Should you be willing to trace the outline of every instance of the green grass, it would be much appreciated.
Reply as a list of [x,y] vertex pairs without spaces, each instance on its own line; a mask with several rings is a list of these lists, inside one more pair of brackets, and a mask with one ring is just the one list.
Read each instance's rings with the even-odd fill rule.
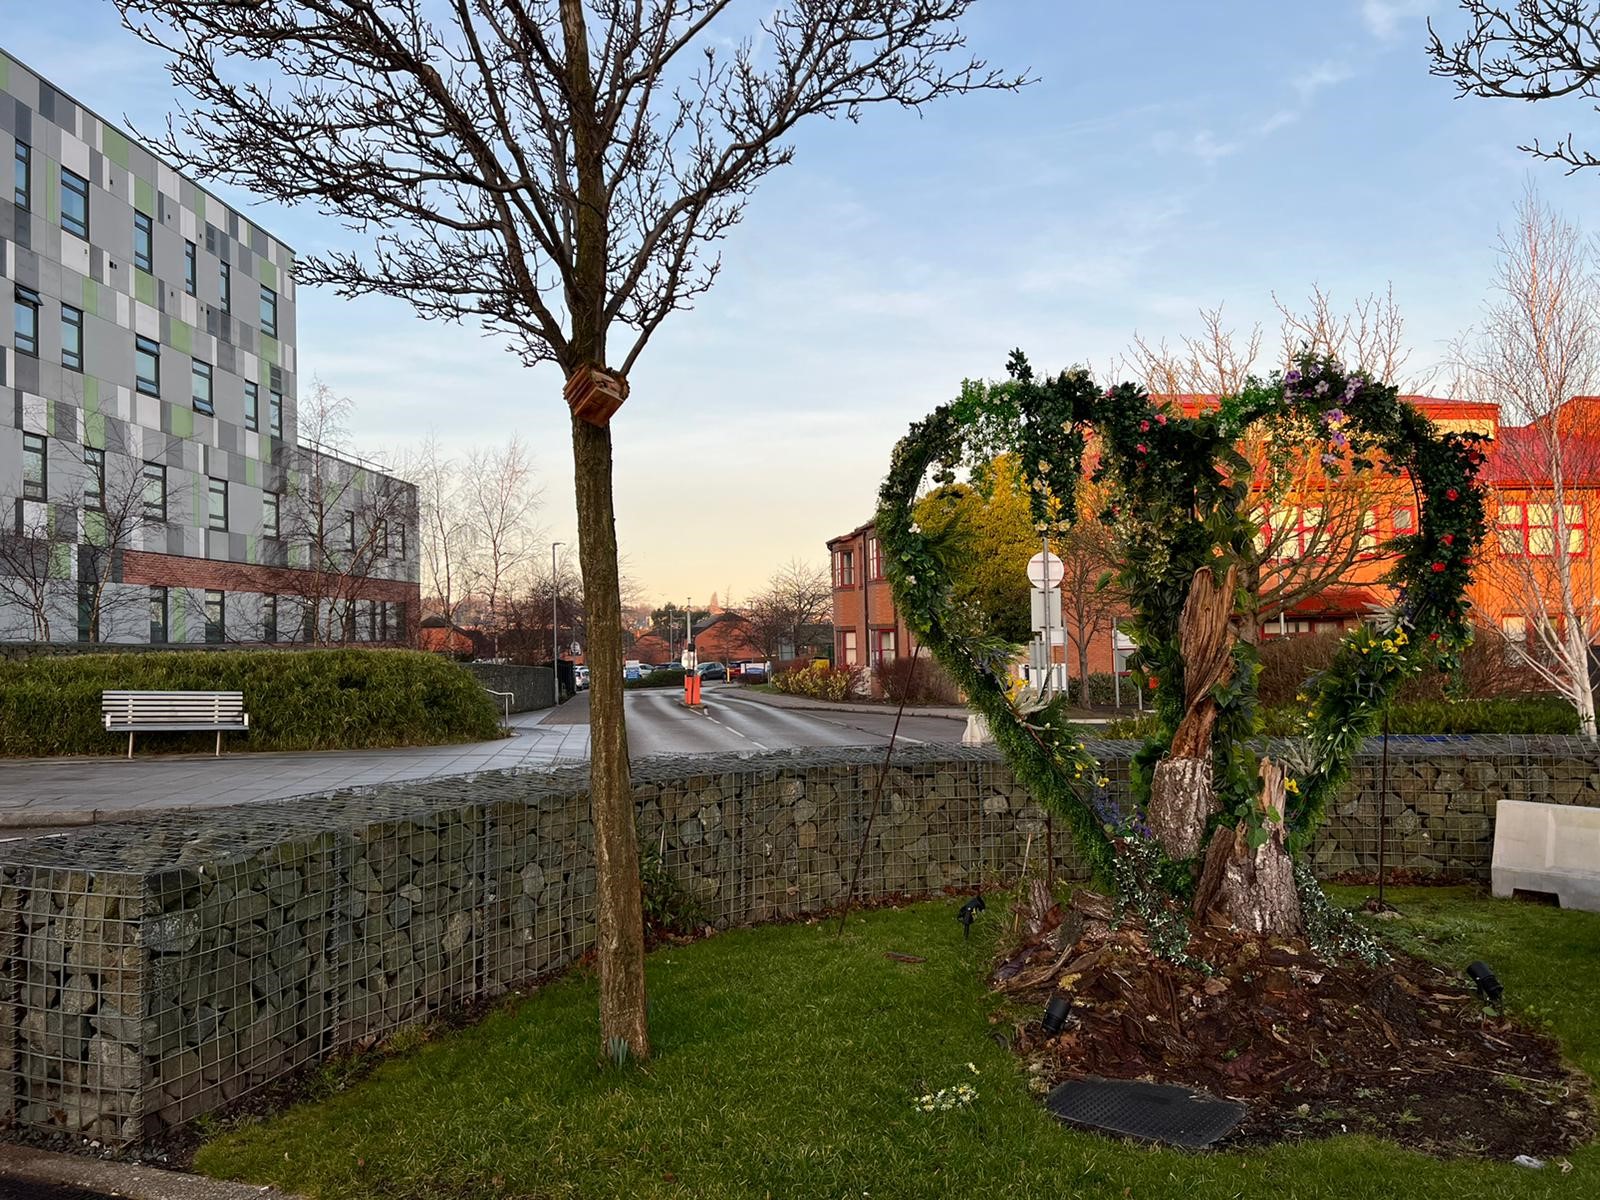
[[[101,721],[101,692],[121,689],[242,691],[251,726],[249,734],[224,734],[224,747],[231,751],[292,751],[435,744],[488,740],[501,736],[494,703],[465,668],[437,656],[401,650],[341,649],[335,650],[114,653],[0,662],[0,755],[21,756],[122,753],[127,737],[105,732]],[[141,734],[136,743],[140,752],[212,750],[214,734]]]
[[[574,974],[481,1022],[388,1059],[370,1076],[271,1120],[224,1131],[202,1147],[195,1165],[208,1174],[274,1185],[324,1200],[466,1200],[478,1197],[765,1197],[1044,1198],[1089,1197],[1283,1198],[1588,1197],[1600,1187],[1600,1153],[1593,1145],[1572,1156],[1572,1174],[1469,1162],[1442,1163],[1374,1140],[1351,1138],[1241,1153],[1190,1154],[1138,1147],[1062,1128],[1044,1113],[988,1018],[1002,1009],[982,984],[990,952],[979,931],[997,927],[1001,906],[993,905],[966,945],[948,901],[854,917],[842,939],[833,923],[736,931],[690,946],[659,950],[648,962],[657,1055],[646,1068],[597,1068],[594,979]],[[1483,956],[1499,971],[1513,1000],[1534,1002],[1589,1072],[1600,1070],[1600,917],[1497,903],[1460,889],[1396,893],[1411,918],[1388,929],[1455,962]],[[929,1115],[912,1111],[915,1095],[966,1081],[980,1096],[971,1109]],[[891,962],[885,950],[927,956],[920,966]],[[325,1073],[320,1092],[342,1086],[335,1071]]]

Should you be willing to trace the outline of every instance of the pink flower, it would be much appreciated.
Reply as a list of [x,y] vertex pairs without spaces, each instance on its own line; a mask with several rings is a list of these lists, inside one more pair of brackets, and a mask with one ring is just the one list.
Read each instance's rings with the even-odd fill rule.
[[1440,562],[1434,562],[1432,565],[1432,569],[1433,573],[1440,573],[1444,572],[1446,568],[1444,563]]
[[1167,423],[1167,416],[1164,414],[1158,414],[1156,419],[1159,425],[1164,425]]
[[1136,449],[1138,453],[1143,454],[1148,453],[1147,446],[1143,443],[1136,444]]
[[1142,432],[1150,430],[1150,422],[1147,420],[1142,420],[1139,427]]

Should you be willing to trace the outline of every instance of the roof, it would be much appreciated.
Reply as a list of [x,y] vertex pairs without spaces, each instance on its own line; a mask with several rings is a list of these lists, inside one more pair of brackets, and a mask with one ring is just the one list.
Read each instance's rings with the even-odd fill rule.
[[[1382,605],[1380,601],[1369,589],[1329,587],[1298,601],[1286,611],[1285,616],[1291,618],[1346,616],[1362,615]],[[1266,623],[1269,629],[1272,623],[1270,618]]]

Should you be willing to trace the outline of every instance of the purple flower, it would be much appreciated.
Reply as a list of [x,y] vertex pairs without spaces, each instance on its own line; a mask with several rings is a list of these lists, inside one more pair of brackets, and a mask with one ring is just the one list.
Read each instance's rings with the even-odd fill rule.
[[1325,466],[1331,466],[1337,464],[1339,460],[1338,456],[1330,453],[1324,453],[1321,457],[1322,464]]
[[1315,385],[1315,390],[1318,395],[1323,395],[1329,390],[1329,386],[1326,381],[1320,381]]
[[1348,419],[1342,409],[1336,407],[1327,411],[1325,415],[1328,422],[1332,424],[1339,424],[1343,423]]
[[1352,397],[1362,388],[1362,381],[1358,378],[1351,378],[1348,382],[1345,391],[1346,397]]
[[1291,385],[1299,383],[1302,377],[1298,370],[1290,370],[1285,376],[1285,383]]
[[1334,444],[1340,447],[1344,447],[1348,445],[1348,439],[1346,435],[1341,432],[1335,432],[1331,439]]

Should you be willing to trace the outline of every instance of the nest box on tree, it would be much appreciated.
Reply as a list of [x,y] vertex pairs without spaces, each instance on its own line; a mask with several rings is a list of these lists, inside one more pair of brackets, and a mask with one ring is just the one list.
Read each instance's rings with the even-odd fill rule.
[[592,425],[604,428],[628,396],[629,387],[626,379],[593,364],[585,364],[571,374],[565,385],[565,396],[571,410],[578,418]]

